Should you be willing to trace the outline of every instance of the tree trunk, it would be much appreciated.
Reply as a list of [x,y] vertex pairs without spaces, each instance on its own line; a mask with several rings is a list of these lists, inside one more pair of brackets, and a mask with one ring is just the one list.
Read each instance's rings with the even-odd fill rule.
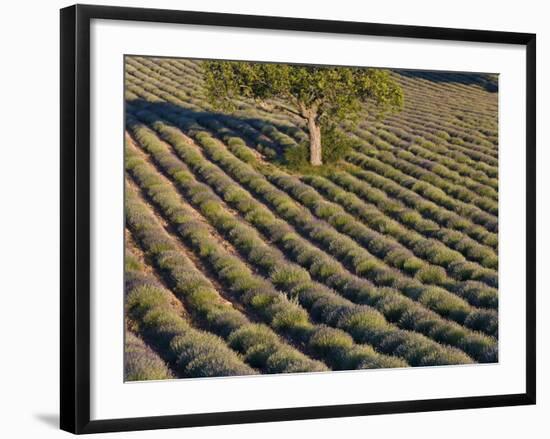
[[308,128],[310,141],[310,164],[313,166],[318,166],[322,165],[322,158],[321,135],[321,130],[319,126],[316,121],[315,115],[310,115],[307,119]]

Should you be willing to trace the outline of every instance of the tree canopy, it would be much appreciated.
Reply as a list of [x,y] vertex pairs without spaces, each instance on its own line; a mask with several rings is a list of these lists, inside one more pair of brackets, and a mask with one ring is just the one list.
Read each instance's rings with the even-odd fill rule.
[[334,126],[344,121],[356,122],[365,103],[372,104],[378,116],[401,109],[403,104],[403,94],[400,87],[386,70],[370,68],[280,64],[222,61],[208,61],[203,64],[206,89],[210,101],[219,107],[228,110],[235,109],[235,97],[251,98],[268,106],[297,116],[306,122],[310,138],[310,161],[313,166],[321,165],[321,127]]

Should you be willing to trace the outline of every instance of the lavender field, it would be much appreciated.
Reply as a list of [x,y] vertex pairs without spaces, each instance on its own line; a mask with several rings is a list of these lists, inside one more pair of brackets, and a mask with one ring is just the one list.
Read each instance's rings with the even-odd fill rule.
[[292,166],[288,158],[308,141],[308,128],[300,118],[244,96],[230,112],[214,107],[206,94],[203,61],[132,56],[125,58],[125,219],[125,318],[126,326],[125,379],[129,381],[222,376],[489,363],[498,361],[498,86],[494,75],[396,70],[387,73],[403,91],[403,109],[378,119],[366,104],[357,124],[339,124],[350,146],[335,160],[316,169]]

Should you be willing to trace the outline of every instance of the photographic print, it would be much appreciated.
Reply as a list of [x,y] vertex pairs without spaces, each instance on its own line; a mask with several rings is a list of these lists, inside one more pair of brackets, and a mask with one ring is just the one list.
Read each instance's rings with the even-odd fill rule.
[[536,34],[526,33],[344,21],[137,8],[74,5],[61,10],[60,118],[61,122],[60,428],[76,434],[437,411],[536,404]]
[[125,87],[125,381],[131,381],[459,365],[498,362],[498,74],[171,58],[125,55]]

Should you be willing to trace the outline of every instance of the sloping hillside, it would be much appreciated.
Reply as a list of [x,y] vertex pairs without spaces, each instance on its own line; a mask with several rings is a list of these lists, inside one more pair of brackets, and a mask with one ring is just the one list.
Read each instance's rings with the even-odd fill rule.
[[498,360],[498,94],[494,78],[488,76],[407,71],[392,72],[404,89],[405,109],[380,121],[366,113],[358,126],[346,128],[356,147],[328,173],[300,174],[277,164],[284,151],[308,139],[300,121],[242,100],[237,111],[227,115],[214,111],[203,94],[200,61],[126,57],[126,317],[128,333],[126,379],[149,379],[378,368],[494,362]]

